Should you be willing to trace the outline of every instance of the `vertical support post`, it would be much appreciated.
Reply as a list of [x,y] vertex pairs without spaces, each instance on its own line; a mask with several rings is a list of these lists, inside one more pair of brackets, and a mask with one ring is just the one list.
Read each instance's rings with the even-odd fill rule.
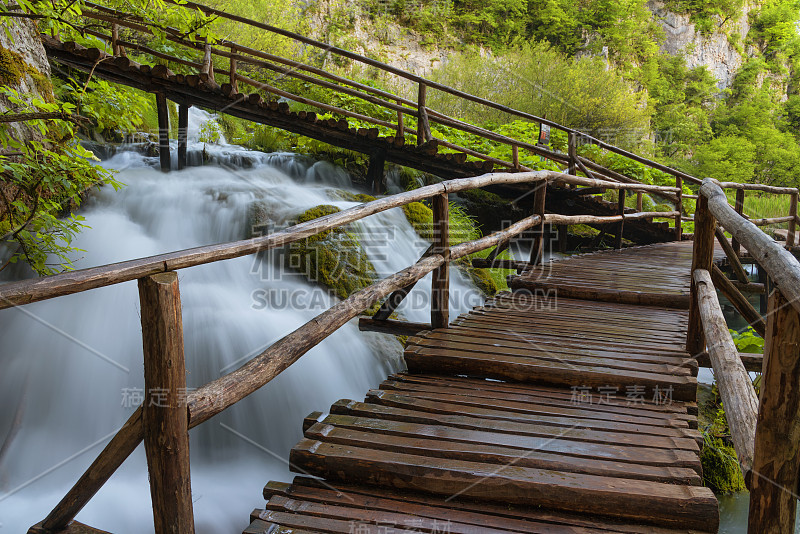
[[159,151],[161,170],[165,172],[169,171],[171,167],[171,161],[169,139],[169,116],[166,96],[162,93],[155,93],[156,99],[156,105],[158,118],[159,134]]
[[558,238],[559,252],[562,254],[566,253],[567,248],[568,230],[568,225],[557,225]]
[[643,194],[641,191],[637,192],[636,204],[636,208],[637,212],[642,212],[643,210]]
[[145,399],[143,406],[144,443],[148,467],[156,534],[194,533],[189,459],[188,410],[186,403],[186,378],[180,296],[177,272],[167,272],[148,276],[138,281],[140,300],[144,355]]
[[573,175],[577,175],[577,137],[575,132],[568,132],[568,174]]
[[[739,215],[743,215],[743,210],[745,194],[744,188],[736,190],[735,207],[734,205],[735,210]],[[740,244],[735,237],[732,237],[731,243],[734,250],[737,255],[741,254],[740,253]]]
[[[693,246],[692,273],[697,269],[712,270],[716,221],[708,208],[708,199],[699,193],[694,217],[695,227]],[[697,301],[697,290],[692,276],[691,289],[691,295],[687,335],[686,349],[693,358],[705,350],[705,338]]]
[[112,54],[115,56],[126,57],[126,53],[124,48],[119,43],[119,27],[116,23],[112,23]]
[[379,194],[382,192],[384,169],[386,154],[385,150],[375,150],[370,156],[366,179],[368,187],[372,194]]
[[800,467],[800,442],[797,438],[800,433],[800,315],[781,293],[776,290],[769,296],[769,303],[758,416],[755,437],[753,472],[750,487],[750,504],[748,522],[748,532],[762,534],[790,534],[794,532],[797,501],[798,474]]
[[623,240],[624,224],[624,215],[626,194],[626,190],[620,189],[618,192],[618,208],[617,213],[622,217],[618,225],[615,238],[615,249],[621,249]]
[[188,110],[190,106],[184,103],[179,104],[178,117],[178,138],[177,161],[177,166],[179,170],[185,168],[187,161],[188,120]]
[[[404,144],[405,136],[404,116],[403,112],[398,110],[397,113],[397,133],[396,138],[400,143],[398,144]],[[396,104],[400,105],[402,104],[399,100]]]
[[537,265],[543,262],[543,241],[545,229],[544,219],[547,185],[546,181],[535,182],[535,188],[533,204],[533,213],[541,217],[542,222],[534,228],[534,238],[531,251],[530,262],[533,265]]
[[231,44],[230,46],[231,54],[230,63],[229,78],[232,89],[232,94],[238,94],[237,60],[235,56],[237,52],[237,49],[235,45]]
[[518,170],[520,169],[519,156],[519,150],[517,145],[512,145],[512,163],[514,168]]
[[432,277],[431,310],[431,323],[433,328],[448,328],[449,322],[449,205],[447,192],[432,198],[433,218],[433,254],[442,254],[445,258],[445,263],[433,271]]
[[786,248],[791,248],[795,243],[796,222],[797,216],[798,193],[795,192],[790,195],[790,201],[789,214],[794,218],[788,222],[788,229],[786,243]]
[[212,52],[211,45],[206,41],[204,48],[204,55],[201,68],[203,73],[209,74],[208,75],[209,80],[214,80],[214,74]]
[[426,91],[427,87],[424,83],[419,83],[418,96],[418,117],[417,140],[417,144],[421,145],[433,138],[432,137],[426,108]]
[[680,241],[682,238],[682,215],[683,211],[682,196],[682,191],[683,181],[680,176],[676,176],[676,186],[678,189],[676,202],[675,209],[678,213],[675,217],[675,241]]

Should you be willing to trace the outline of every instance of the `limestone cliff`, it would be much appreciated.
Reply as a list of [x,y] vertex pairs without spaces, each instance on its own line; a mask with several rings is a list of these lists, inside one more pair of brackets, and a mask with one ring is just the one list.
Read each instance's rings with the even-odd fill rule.
[[684,53],[689,68],[705,65],[718,81],[718,88],[723,89],[730,86],[737,71],[746,60],[747,54],[743,47],[750,28],[748,20],[749,6],[745,5],[741,15],[737,20],[717,21],[717,30],[712,33],[705,35],[698,31],[690,19],[690,15],[675,13],[667,9],[664,2],[660,0],[649,0],[647,6],[660,23],[665,35],[662,50],[672,55]]

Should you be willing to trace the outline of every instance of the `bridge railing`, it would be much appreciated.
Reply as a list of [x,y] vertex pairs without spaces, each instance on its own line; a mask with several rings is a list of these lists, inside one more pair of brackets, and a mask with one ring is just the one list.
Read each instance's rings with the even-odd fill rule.
[[[731,207],[721,186],[735,186],[742,192],[741,184],[722,184],[707,178],[700,187],[695,218],[694,251],[692,269],[692,300],[690,309],[687,350],[696,356],[707,351],[722,399],[736,453],[750,493],[749,533],[794,533],[800,462],[800,317],[800,265],[793,255],[760,230],[755,222],[742,217],[740,210]],[[730,233],[753,257],[777,287],[769,296],[766,323],[713,262],[715,236],[719,241],[736,271],[743,271],[736,254],[721,229]],[[738,307],[750,306],[749,312],[739,309],[765,339],[759,399],[730,334],[717,299],[715,286]],[[792,197],[795,204],[797,194],[794,190]]]
[[[674,193],[676,188],[639,184],[623,184],[547,171],[515,173],[500,173],[447,181],[386,197],[254,239],[201,247],[39,278],[0,285],[0,309],[13,307],[137,279],[139,287],[144,354],[145,391],[160,391],[160,403],[143,403],[126,422],[71,489],[43,521],[30,529],[32,533],[55,533],[69,528],[74,518],[143,440],[148,466],[156,532],[194,532],[190,479],[188,430],[204,422],[261,388],[307,352],[343,325],[385,299],[377,313],[360,327],[399,335],[449,326],[449,265],[452,261],[495,246],[494,257],[516,236],[532,228],[536,233],[532,262],[537,263],[542,259],[542,226],[550,220],[562,224],[612,224],[621,226],[625,220],[653,217],[661,213],[627,213],[606,217],[543,214],[546,184],[665,194]],[[181,300],[176,270],[253,254],[295,242],[383,211],[429,198],[433,209],[433,244],[417,263],[349,296],[281,339],[237,369],[186,394]],[[493,184],[533,184],[541,201],[533,214],[498,232],[462,244],[450,245],[448,238],[448,194]],[[433,272],[430,324],[415,324],[389,320],[390,315],[421,278]]]

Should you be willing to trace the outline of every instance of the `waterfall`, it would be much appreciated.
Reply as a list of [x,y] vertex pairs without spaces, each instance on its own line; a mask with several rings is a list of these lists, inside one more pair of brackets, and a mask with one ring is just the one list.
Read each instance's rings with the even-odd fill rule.
[[[15,413],[21,414],[21,424],[0,464],[0,532],[22,532],[45,517],[134,410],[143,397],[142,341],[136,282],[128,282],[0,312],[3,353],[0,364],[0,444],[13,425]],[[322,203],[345,209],[356,204],[335,199],[334,190],[350,186],[347,174],[335,166],[291,154],[262,154],[224,143],[208,145],[196,141],[207,113],[191,108],[189,161],[212,163],[166,174],[156,169],[157,161],[132,151],[120,151],[102,165],[119,170],[118,179],[127,185],[118,192],[107,186],[88,199],[81,211],[90,227],[75,239],[77,269],[198,246],[249,238],[252,232],[254,206],[273,229],[287,226],[300,212]],[[239,532],[247,525],[250,510],[264,505],[260,489],[271,479],[291,481],[288,462],[289,449],[302,438],[301,420],[313,410],[326,411],[333,402],[343,398],[361,400],[368,389],[376,387],[388,374],[402,369],[402,346],[393,336],[360,332],[352,321],[256,393],[190,432],[193,501],[198,533]],[[336,301],[325,289],[286,269],[277,252],[234,259],[179,271],[189,389],[196,388],[234,369],[284,335],[307,322]],[[121,534],[153,531],[146,462],[141,445],[77,517],[78,521]],[[381,278],[415,263],[428,245],[416,235],[399,208],[367,218],[352,225]],[[478,291],[456,270],[451,276],[452,318],[483,301]],[[419,283],[400,310],[411,321],[429,321],[430,276]],[[13,276],[32,276],[17,269]]]

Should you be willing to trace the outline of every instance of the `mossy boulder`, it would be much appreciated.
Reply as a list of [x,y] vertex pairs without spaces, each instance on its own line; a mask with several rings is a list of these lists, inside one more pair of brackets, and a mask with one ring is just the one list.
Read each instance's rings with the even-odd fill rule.
[[433,214],[432,209],[420,202],[413,202],[403,206],[402,208],[407,219],[417,233],[425,240],[433,240]]
[[328,192],[328,196],[333,200],[341,200],[351,202],[367,203],[376,200],[376,197],[367,194],[350,192],[345,190],[338,189],[336,190],[332,190]]
[[[359,243],[356,235],[341,228],[335,228],[291,244],[285,256],[286,267],[302,272],[310,281],[322,284],[332,290],[335,295],[343,299],[351,294],[372,284],[377,278],[376,271]],[[320,205],[301,213],[297,218],[297,223],[306,222],[341,211],[337,207],[330,205]]]
[[464,266],[463,269],[467,274],[473,283],[485,296],[490,297],[494,296],[499,290],[498,286],[489,269],[468,267]]

